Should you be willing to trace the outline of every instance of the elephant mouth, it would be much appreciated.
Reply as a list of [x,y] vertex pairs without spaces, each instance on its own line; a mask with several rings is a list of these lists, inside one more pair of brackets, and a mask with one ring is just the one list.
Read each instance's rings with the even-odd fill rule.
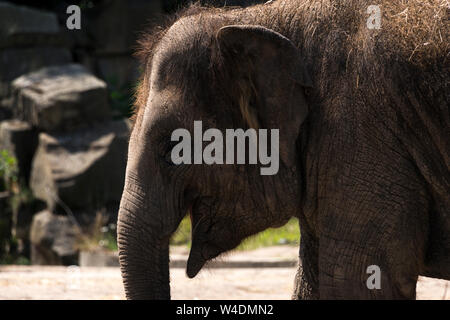
[[212,209],[211,202],[212,204],[212,199],[208,197],[198,197],[193,203],[189,211],[192,229],[191,234],[192,243],[186,269],[186,273],[189,278],[194,278],[200,271],[206,263],[208,261],[216,257],[225,251],[221,248],[207,240],[210,236],[211,230],[213,223],[211,220]]
[[189,278],[193,278],[198,274],[205,264],[207,260],[203,258],[197,256],[197,254],[193,254],[192,249],[191,249],[187,264],[186,271],[186,273]]
[[221,254],[224,250],[216,246],[209,243],[205,243],[198,246],[192,246],[190,252],[189,257],[187,262],[186,273],[189,278],[194,278],[200,271],[207,262],[215,258]]
[[194,278],[200,271],[207,261],[207,257],[205,257],[198,242],[198,233],[200,225],[205,216],[201,214],[202,202],[202,197],[197,197],[193,202],[190,207],[189,211],[189,215],[191,224],[191,243],[192,243],[187,263],[186,269],[186,273],[189,278]]

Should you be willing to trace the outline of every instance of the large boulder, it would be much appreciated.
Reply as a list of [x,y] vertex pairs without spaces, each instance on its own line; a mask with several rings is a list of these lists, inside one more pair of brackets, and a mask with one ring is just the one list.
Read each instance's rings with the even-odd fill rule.
[[35,197],[44,201],[51,210],[60,209],[95,208],[104,206],[107,202],[119,202],[123,188],[129,130],[128,120],[120,120],[107,123],[88,129],[79,130],[71,133],[51,135],[46,133],[41,133],[39,137],[39,145],[33,161],[30,185]]
[[38,213],[34,216],[30,232],[31,252],[31,263],[37,265],[70,265],[77,264],[78,254],[76,246],[77,236],[79,231],[76,225],[69,217],[56,215],[47,210]]
[[0,99],[7,97],[11,94],[11,82],[18,77],[22,75],[39,69],[46,66],[52,66],[70,63],[72,61],[72,57],[70,51],[64,48],[41,46],[40,47],[28,48],[9,48],[0,50]]
[[48,67],[19,77],[12,83],[14,99],[15,111],[17,117],[27,121],[34,126],[44,131],[71,130],[81,125],[88,125],[99,120],[110,118],[110,111],[107,91],[105,83],[88,72],[83,66],[76,64],[68,64],[68,65]]
[[18,120],[7,120],[0,123],[0,150],[7,150],[10,155],[14,156],[17,160],[18,167],[20,176],[25,178],[27,182],[30,173],[31,165],[31,161],[37,145],[37,132],[28,123]]
[[0,48],[36,45],[60,45],[62,42],[62,37],[60,33],[57,17],[54,13],[48,12],[27,7],[14,5],[6,2],[0,2]]

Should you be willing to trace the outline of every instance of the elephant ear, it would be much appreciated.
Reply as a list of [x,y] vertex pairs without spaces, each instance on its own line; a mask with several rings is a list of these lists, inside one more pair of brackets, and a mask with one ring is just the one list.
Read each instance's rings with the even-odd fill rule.
[[[280,96],[289,94],[293,83],[305,87],[311,87],[312,83],[300,53],[292,41],[275,31],[261,26],[249,25],[229,25],[221,28],[217,33],[216,38],[221,52],[224,57],[226,67],[232,70],[232,80],[237,88],[233,95],[238,97],[238,103],[242,116],[249,127],[259,128],[261,120],[268,117],[275,110],[271,110],[270,102],[280,101]],[[301,123],[307,114],[307,107],[305,103],[300,103],[294,112],[302,118]],[[284,107],[279,104],[278,108]]]

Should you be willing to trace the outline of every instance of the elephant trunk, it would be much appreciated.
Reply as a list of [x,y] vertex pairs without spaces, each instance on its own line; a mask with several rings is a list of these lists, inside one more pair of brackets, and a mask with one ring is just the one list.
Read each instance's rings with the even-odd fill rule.
[[169,272],[169,241],[170,235],[164,232],[163,227],[167,222],[174,219],[168,219],[163,222],[164,215],[160,207],[153,205],[149,205],[150,201],[146,201],[148,194],[139,189],[138,184],[131,184],[126,182],[120,206],[118,221],[118,242],[120,266],[127,299],[170,299]]

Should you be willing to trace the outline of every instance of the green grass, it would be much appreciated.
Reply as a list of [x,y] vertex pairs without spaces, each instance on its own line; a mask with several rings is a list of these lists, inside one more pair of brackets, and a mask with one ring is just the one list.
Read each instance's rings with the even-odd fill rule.
[[[270,228],[243,241],[236,250],[249,250],[277,245],[294,245],[298,246],[300,237],[298,221],[296,218],[292,218],[287,224],[279,228]],[[116,251],[117,247],[115,236],[115,227],[107,227],[101,215],[97,215],[96,220],[88,231],[81,236],[77,244],[78,249],[83,250],[92,250],[101,248],[105,250]],[[177,230],[171,238],[170,244],[177,246],[186,246],[190,249],[191,241],[191,225],[189,217],[185,217],[180,224]]]
[[191,225],[189,217],[186,216],[182,221],[179,226],[177,230],[172,237],[170,243],[172,245],[188,245],[190,248],[191,238]]
[[237,249],[240,250],[250,250],[262,247],[265,247],[277,245],[294,245],[298,246],[300,241],[300,235],[298,219],[293,217],[288,223],[283,226],[279,228],[270,228],[251,237],[243,241]]
[[6,255],[8,256],[1,257],[0,260],[0,265],[31,265],[31,263],[30,259],[24,256],[18,256]]
[[[237,250],[250,250],[262,247],[265,247],[277,245],[299,245],[300,235],[298,220],[299,219],[293,218],[286,224],[279,228],[270,228],[262,232],[243,241]],[[171,239],[171,245],[186,245],[190,248],[191,238],[191,226],[189,217],[185,217],[182,221],[179,227]]]

